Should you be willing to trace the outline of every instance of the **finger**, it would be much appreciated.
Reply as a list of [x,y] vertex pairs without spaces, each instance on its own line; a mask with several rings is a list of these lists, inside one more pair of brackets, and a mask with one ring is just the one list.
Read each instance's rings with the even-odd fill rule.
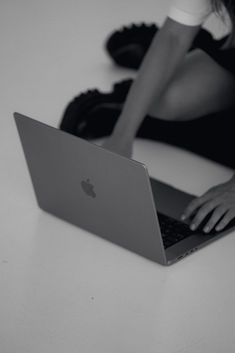
[[217,199],[215,199],[208,202],[201,207],[194,218],[193,219],[190,225],[190,227],[192,230],[196,230],[205,217],[215,208],[219,205],[220,201],[219,198]]
[[213,213],[209,220],[203,229],[203,230],[205,233],[209,233],[215,226],[217,223],[227,211],[228,210],[225,206],[221,205],[216,208]]
[[215,227],[216,231],[220,231],[224,229],[229,223],[234,217],[235,219],[235,209],[231,209],[233,210],[228,211],[224,216],[217,226]]
[[207,193],[200,197],[196,198],[192,201],[189,204],[184,211],[181,217],[182,220],[184,220],[190,217],[195,211],[197,209],[205,203],[210,200],[212,196],[210,192]]

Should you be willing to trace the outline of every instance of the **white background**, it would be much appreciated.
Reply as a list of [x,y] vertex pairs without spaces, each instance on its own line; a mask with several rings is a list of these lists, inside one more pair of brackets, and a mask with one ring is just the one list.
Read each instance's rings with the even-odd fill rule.
[[[13,119],[12,112],[17,111],[53,126],[57,126],[67,102],[80,92],[93,87],[108,90],[113,82],[136,75],[132,72],[116,68],[112,65],[103,48],[104,40],[111,31],[125,24],[142,21],[162,23],[168,9],[168,1],[100,0],[96,1],[62,0],[29,0],[2,0],[0,4],[0,41],[1,45],[0,66],[0,202],[0,353],[157,353],[232,353],[235,345],[234,331],[235,327],[234,233],[169,268],[162,267],[50,216],[38,209]],[[182,151],[156,143],[137,140],[134,151],[135,158],[146,163],[152,175],[198,195],[212,186],[229,178],[233,171]],[[218,19],[213,18],[207,23],[217,36],[227,30]]]

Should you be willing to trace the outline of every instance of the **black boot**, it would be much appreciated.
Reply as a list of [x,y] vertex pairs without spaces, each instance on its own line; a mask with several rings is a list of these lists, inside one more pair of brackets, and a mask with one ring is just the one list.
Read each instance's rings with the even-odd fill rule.
[[[104,93],[100,92],[96,89],[85,92],[74,98],[68,105],[64,113],[59,126],[61,130],[62,130],[77,136],[89,140],[105,137],[110,135],[121,113],[123,105],[133,80],[129,79],[129,80],[122,81],[113,85],[113,90],[109,93]],[[137,137],[156,140],[156,119],[149,116],[146,116],[137,132]]]
[[108,93],[103,93],[96,89],[90,90],[75,97],[68,105],[65,110],[59,126],[61,130],[63,130],[67,132],[86,139],[94,139],[110,135],[117,120],[121,112],[123,104],[125,100],[130,87],[133,81],[129,79],[120,82],[113,85],[113,90]]
[[[108,54],[112,59],[114,63],[122,67],[134,69],[138,69],[151,43],[154,36],[159,29],[156,24],[147,24],[144,23],[140,24],[132,24],[127,27],[123,27],[118,30],[114,31],[107,39],[105,43],[105,48]],[[211,34],[211,33],[204,29],[201,29],[195,39],[190,49],[191,50],[197,48],[206,49],[216,46],[219,41],[215,40]]]

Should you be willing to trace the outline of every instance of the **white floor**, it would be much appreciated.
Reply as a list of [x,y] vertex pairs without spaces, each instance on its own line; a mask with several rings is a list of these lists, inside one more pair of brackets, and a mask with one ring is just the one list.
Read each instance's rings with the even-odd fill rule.
[[[37,208],[28,173],[12,115],[15,110],[56,127],[66,104],[74,95],[88,88],[110,89],[112,83],[126,77],[134,76],[133,72],[113,67],[102,46],[107,34],[121,25],[140,21],[161,23],[167,11],[168,1],[101,0],[97,1],[61,0],[18,0],[3,0],[0,4],[0,41],[1,45],[0,70],[0,250],[0,353],[120,353],[156,352],[165,353],[231,353],[235,345],[234,331],[235,325],[234,312],[235,283],[231,271],[234,267],[234,237],[227,237],[170,268],[164,268],[114,246],[49,216]],[[134,152],[135,158],[147,164],[150,174],[195,194],[200,194],[212,186],[229,178],[233,171],[216,164],[176,149],[152,142],[137,140]],[[207,25],[219,37],[227,28],[213,17]]]

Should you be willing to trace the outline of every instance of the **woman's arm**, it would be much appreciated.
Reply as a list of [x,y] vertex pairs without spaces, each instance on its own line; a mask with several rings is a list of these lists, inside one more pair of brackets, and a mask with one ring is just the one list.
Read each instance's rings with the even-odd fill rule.
[[122,112],[109,140],[104,146],[120,153],[120,145],[130,144],[133,140],[140,125],[147,113],[153,100],[160,101],[161,97],[174,74],[181,63],[184,57],[191,45],[201,26],[187,26],[179,23],[169,18],[167,18],[162,28],[157,33],[145,57],[141,66],[137,77],[130,90]]

